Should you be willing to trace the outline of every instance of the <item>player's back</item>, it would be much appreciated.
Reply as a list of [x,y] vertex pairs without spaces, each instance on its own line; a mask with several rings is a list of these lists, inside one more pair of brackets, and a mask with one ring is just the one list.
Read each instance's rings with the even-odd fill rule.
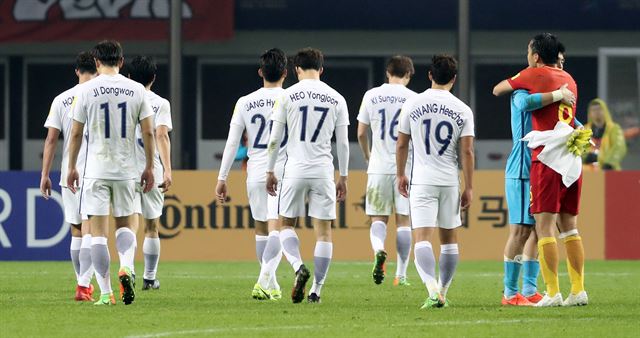
[[285,90],[274,109],[273,119],[282,123],[286,123],[288,128],[287,157],[287,162],[285,166],[285,177],[296,178],[326,178],[333,179],[334,175],[333,158],[331,152],[331,140],[336,126],[345,126],[349,124],[348,111],[345,99],[336,91],[320,80],[305,79]]
[[[267,151],[267,147],[272,126],[271,115],[276,101],[283,93],[285,90],[279,87],[275,88],[265,88],[263,87],[239,99],[235,107],[231,123],[245,128],[247,136],[247,146],[248,150],[247,154],[249,158],[247,165],[247,182],[261,182],[265,180],[265,174],[268,160]],[[281,167],[284,160],[285,146],[287,142],[287,135],[285,134],[278,157],[277,173],[278,177],[281,173]]]
[[428,90],[411,98],[405,103],[401,114],[400,131],[410,133],[413,144],[413,163],[411,179],[411,184],[424,184],[440,186],[459,185],[458,170],[457,145],[460,138],[466,136],[474,136],[474,124],[472,111],[469,107],[448,91],[442,90],[428,89]]
[[370,125],[372,132],[372,140],[371,153],[367,172],[371,174],[396,174],[396,169],[395,158],[398,129],[397,129],[401,108],[408,98],[413,97],[416,93],[400,84],[384,84],[368,91],[364,96],[358,117],[359,121]]
[[87,163],[85,173],[86,178],[114,180],[134,179],[138,176],[136,168],[135,147],[135,129],[140,120],[153,115],[153,111],[145,97],[145,89],[142,85],[119,74],[115,75],[107,75],[103,74],[84,84],[79,91],[74,110],[74,119],[85,122],[88,136]]
[[[154,113],[153,120],[154,129],[161,125],[168,126],[170,131],[172,128],[170,105],[169,101],[154,92],[149,90],[145,90],[145,94]],[[137,145],[136,154],[136,161],[138,174],[142,173],[145,167],[146,161],[141,128],[140,124],[136,124],[136,141]],[[160,158],[158,149],[157,148],[154,157],[154,176],[157,182],[162,182],[163,167]]]

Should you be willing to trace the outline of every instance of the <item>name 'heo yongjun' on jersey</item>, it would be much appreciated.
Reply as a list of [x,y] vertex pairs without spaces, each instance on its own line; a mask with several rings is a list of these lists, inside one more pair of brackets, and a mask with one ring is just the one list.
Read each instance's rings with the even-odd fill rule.
[[447,116],[453,120],[454,120],[458,127],[463,127],[464,121],[461,117],[461,112],[457,112],[449,108],[445,105],[438,106],[437,102],[431,104],[423,105],[413,110],[410,114],[410,118],[415,122],[419,120],[424,114],[433,114],[438,113]]
[[379,95],[371,98],[371,104],[388,103],[390,104],[403,103],[406,101],[406,97],[396,96],[387,96]]
[[123,95],[133,97],[134,95],[134,91],[130,89],[126,88],[108,87],[104,87],[102,86],[97,88],[93,88],[93,97],[97,97],[101,95],[103,95],[112,94],[116,96]]
[[266,106],[271,108],[275,105],[275,100],[269,99],[261,99],[254,101],[245,103],[244,107],[245,111],[249,112],[250,111],[255,108],[261,108]]
[[333,105],[337,105],[338,101],[331,96],[323,93],[318,93],[311,91],[302,91],[294,93],[289,95],[290,100],[293,102],[307,98],[319,101],[323,103],[328,103]]

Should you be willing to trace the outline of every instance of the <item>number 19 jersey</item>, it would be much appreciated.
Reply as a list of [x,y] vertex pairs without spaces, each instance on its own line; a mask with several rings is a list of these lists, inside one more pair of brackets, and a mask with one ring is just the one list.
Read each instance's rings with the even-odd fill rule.
[[397,84],[384,84],[366,92],[363,98],[359,113],[357,118],[359,122],[369,125],[372,131],[372,140],[371,153],[367,173],[372,174],[396,175],[396,164],[395,159],[397,135],[398,135],[398,120],[402,106],[408,98],[412,97],[417,94],[403,85]]
[[119,74],[115,75],[107,75],[103,74],[81,85],[78,91],[72,107],[73,119],[84,124],[88,139],[87,146],[86,168],[84,172],[84,178],[110,180],[125,180],[136,179],[138,175],[136,168],[135,129],[139,121],[154,115],[142,85]]
[[[242,97],[237,101],[230,124],[240,126],[246,130],[247,138],[247,146],[248,150],[247,154],[249,158],[247,165],[247,182],[264,182],[266,175],[268,158],[267,153],[267,146],[272,125],[271,118],[272,110],[276,101],[285,90],[281,88],[261,88],[251,93]],[[278,178],[282,173],[282,168],[284,161],[285,146],[287,142],[286,134],[281,144],[275,171]]]
[[331,153],[331,140],[336,127],[349,125],[348,109],[345,100],[342,95],[320,80],[305,79],[286,89],[277,101],[271,119],[287,125],[288,129],[287,158],[284,171],[284,178],[320,178],[333,180],[334,174],[333,157]]
[[411,136],[413,147],[413,165],[411,171],[411,184],[422,184],[438,186],[455,186],[459,185],[457,151],[457,146],[459,138],[467,136],[475,137],[473,114],[468,106],[448,91],[432,89],[428,90],[411,98],[403,105],[400,117],[399,131]]

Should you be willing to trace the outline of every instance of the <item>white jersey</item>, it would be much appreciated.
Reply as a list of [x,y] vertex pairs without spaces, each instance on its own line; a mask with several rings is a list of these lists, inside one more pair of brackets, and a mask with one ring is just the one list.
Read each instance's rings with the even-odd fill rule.
[[403,106],[400,118],[399,131],[412,137],[413,149],[413,162],[411,178],[411,184],[423,184],[439,186],[452,186],[459,185],[457,151],[457,146],[459,138],[467,136],[475,136],[473,114],[470,108],[464,103],[448,91],[430,89],[409,99]]
[[402,106],[408,98],[412,97],[417,94],[403,85],[397,84],[384,84],[366,92],[363,98],[359,113],[357,118],[359,122],[369,125],[372,131],[372,140],[371,151],[367,173],[372,174],[377,174],[396,175],[396,163],[395,159],[396,149],[396,144],[398,132],[397,126],[400,113]]
[[79,87],[72,109],[74,120],[85,124],[88,136],[86,166],[84,178],[111,180],[126,180],[138,178],[135,155],[136,147],[135,129],[140,120],[153,116],[153,111],[145,94],[145,88],[140,84],[121,75],[106,75],[102,74]]
[[331,153],[331,140],[336,127],[349,125],[348,109],[344,97],[320,80],[305,79],[286,89],[277,102],[271,119],[286,124],[288,128],[287,159],[284,176],[286,178],[319,178],[334,179],[333,157]]
[[[283,93],[285,89],[279,88],[261,88],[239,99],[238,98],[230,124],[246,129],[248,154],[249,159],[247,165],[247,182],[265,182],[266,176],[268,157],[267,147],[272,126],[271,115],[276,101]],[[278,156],[275,172],[278,177],[281,175],[285,159],[285,150],[287,142],[287,135],[285,134]]]
[[[73,118],[71,109],[74,97],[80,85],[77,85],[72,88],[67,90],[56,97],[52,102],[49,114],[45,122],[44,127],[49,128],[54,128],[60,131],[63,135],[63,151],[61,167],[60,181],[59,185],[66,188],[69,154],[68,150]],[[85,135],[83,135],[81,146],[77,159],[76,165],[81,177],[85,165],[86,153],[86,145]]]
[[[154,129],[156,129],[160,126],[166,126],[170,132],[172,129],[171,110],[169,101],[162,97],[151,91],[146,91],[145,94],[154,113]],[[141,175],[144,170],[146,163],[146,158],[144,150],[144,145],[142,135],[141,127],[138,123],[136,126],[136,142],[137,146],[136,151],[137,175]],[[158,186],[163,182],[163,167],[157,146],[153,161],[154,163],[154,179]]]

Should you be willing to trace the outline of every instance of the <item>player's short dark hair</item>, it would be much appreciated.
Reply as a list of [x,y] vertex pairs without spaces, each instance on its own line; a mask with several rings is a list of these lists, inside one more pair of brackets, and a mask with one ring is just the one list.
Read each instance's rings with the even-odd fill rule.
[[281,50],[277,48],[273,48],[266,51],[260,56],[260,67],[263,76],[266,81],[271,82],[275,82],[279,81],[282,77],[287,68],[287,58],[285,53]]
[[564,45],[565,44],[559,43],[558,44],[558,52],[564,55],[565,53],[566,55],[566,49]]
[[323,60],[324,58],[322,53],[320,50],[309,47],[298,51],[294,58],[294,65],[304,70],[312,69],[316,70],[320,70],[323,66]]
[[140,83],[145,86],[151,84],[154,80],[156,75],[157,69],[157,65],[155,61],[152,57],[146,56],[136,56],[127,64],[126,70],[130,78],[135,81]]
[[106,66],[113,67],[117,65],[123,57],[123,50],[119,42],[114,40],[105,40],[98,43],[93,49],[91,53],[95,59],[99,60],[103,64]]
[[441,54],[439,55],[434,55],[432,58],[432,63],[429,68],[433,81],[440,85],[444,85],[449,83],[456,76],[457,72],[457,61],[450,55]]
[[96,74],[97,70],[95,61],[92,55],[89,52],[83,51],[77,55],[75,62],[75,68],[78,72],[82,74],[87,73],[92,74]]
[[549,65],[556,64],[558,60],[558,55],[560,51],[560,47],[565,48],[558,40],[556,36],[550,33],[542,33],[534,36],[530,43],[531,47],[532,53],[538,54],[543,63]]
[[409,75],[410,78],[415,72],[414,66],[412,61],[409,57],[401,55],[395,55],[388,60],[386,67],[386,71],[392,76],[403,78],[402,77]]

